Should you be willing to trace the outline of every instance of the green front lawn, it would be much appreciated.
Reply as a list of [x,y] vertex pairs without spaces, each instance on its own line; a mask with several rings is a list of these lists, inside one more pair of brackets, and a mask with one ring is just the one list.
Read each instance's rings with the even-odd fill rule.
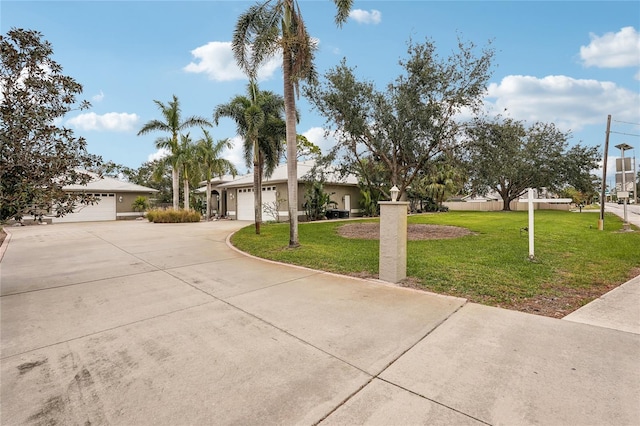
[[[598,213],[579,213],[541,210],[535,212],[535,262],[528,261],[528,234],[520,230],[528,225],[527,212],[455,212],[409,216],[409,224],[433,224],[465,227],[476,234],[455,239],[415,241],[408,241],[407,285],[438,293],[463,297],[476,302],[557,317],[563,316],[625,281],[640,273],[640,232],[618,232],[622,227],[621,220],[612,214],[605,217],[605,231],[597,231]],[[287,249],[289,229],[287,224],[269,224],[263,226],[261,235],[257,236],[252,226],[242,229],[233,236],[231,241],[239,249],[260,257],[337,273],[370,277],[378,274],[378,240],[348,239],[338,235],[337,228],[353,221],[324,221],[299,224],[300,249]]]

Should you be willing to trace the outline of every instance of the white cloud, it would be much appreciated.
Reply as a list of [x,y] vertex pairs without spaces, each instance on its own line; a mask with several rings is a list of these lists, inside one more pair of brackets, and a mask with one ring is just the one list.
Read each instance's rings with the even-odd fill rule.
[[240,175],[242,175],[248,172],[246,163],[244,158],[243,145],[244,141],[241,136],[236,135],[230,139],[232,147],[231,149],[225,148],[222,153],[221,157],[226,159],[234,164]]
[[[216,81],[222,81],[243,80],[248,78],[237,65],[232,52],[231,42],[225,42],[213,41],[192,50],[191,53],[196,60],[183,68],[184,71],[194,73],[203,73],[207,75],[209,79]],[[272,77],[276,69],[280,67],[281,61],[277,55],[265,63],[260,69],[258,73],[258,79],[263,80],[268,79]]]
[[324,155],[328,154],[331,149],[336,145],[336,141],[334,137],[330,134],[327,136],[325,136],[325,129],[318,127],[313,127],[301,134],[304,136],[311,142],[318,146],[321,150],[322,154]]
[[100,90],[100,93],[92,97],[92,101],[97,102],[101,102],[104,98],[105,95],[104,94],[102,90]]
[[382,18],[382,15],[380,11],[373,9],[369,11],[364,10],[360,9],[354,9],[349,13],[349,17],[359,23],[364,24],[372,24],[376,25],[380,23]]
[[163,158],[167,157],[170,153],[169,149],[165,148],[160,148],[155,152],[151,154],[148,155],[148,157],[147,161],[150,162],[163,159]]
[[101,115],[92,112],[81,114],[68,120],[67,124],[71,125],[80,130],[99,131],[105,131],[126,132],[134,130],[135,126],[139,120],[139,115],[132,113],[120,113],[112,112]]
[[489,111],[532,122],[536,121],[553,122],[562,129],[577,131],[588,125],[601,124],[609,113],[621,120],[636,121],[640,105],[640,94],[618,86],[614,83],[592,80],[576,79],[565,76],[548,76],[541,78],[529,76],[514,75],[505,77],[500,83],[489,84],[485,105]]
[[593,66],[603,68],[616,68],[640,66],[640,33],[634,28],[630,26],[622,28],[619,32],[615,33],[609,32],[602,36],[598,36],[592,33],[590,35],[591,43],[587,46],[581,46],[580,51],[580,56],[585,66],[589,67]]

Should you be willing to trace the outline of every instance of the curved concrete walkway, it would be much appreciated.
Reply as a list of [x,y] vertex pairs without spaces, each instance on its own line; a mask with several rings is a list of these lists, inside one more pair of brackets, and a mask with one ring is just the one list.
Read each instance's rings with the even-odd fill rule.
[[248,223],[236,222],[160,225],[134,221],[20,227],[10,229],[12,236],[0,265],[0,424],[111,424],[122,425],[257,424],[555,424],[640,424],[640,336],[638,332],[554,319],[473,304],[462,300],[248,258],[226,246],[226,235]]

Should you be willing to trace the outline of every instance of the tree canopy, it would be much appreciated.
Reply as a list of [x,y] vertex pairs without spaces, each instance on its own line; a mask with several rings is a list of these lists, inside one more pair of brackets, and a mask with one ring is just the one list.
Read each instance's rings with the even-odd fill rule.
[[52,59],[53,53],[52,45],[37,31],[13,28],[0,38],[0,117],[0,222],[14,218],[19,221],[25,214],[40,218],[50,212],[60,217],[71,212],[78,203],[92,203],[93,199],[80,193],[68,193],[63,190],[64,185],[85,184],[92,178],[83,171],[97,166],[102,159],[88,153],[85,138],[75,137],[73,131],[56,123],[67,113],[75,109],[86,109],[90,107],[87,101],[76,103],[76,96],[82,93],[82,86],[72,78],[63,74],[63,67]]
[[332,153],[347,171],[359,174],[368,185],[376,185],[376,179],[366,175],[370,162],[379,163],[384,169],[384,182],[380,188],[369,188],[370,193],[378,191],[388,198],[391,185],[397,185],[401,196],[417,177],[423,173],[431,160],[455,146],[460,132],[457,116],[463,111],[476,112],[480,106],[491,73],[492,49],[486,48],[477,53],[475,44],[459,41],[458,50],[445,59],[439,57],[434,43],[428,40],[423,43],[408,42],[408,58],[400,61],[404,73],[387,85],[385,91],[379,91],[373,82],[358,80],[354,69],[347,66],[346,60],[326,73],[324,82],[306,87],[305,94],[318,112],[326,118],[327,127],[333,131],[337,141]]
[[600,159],[597,147],[584,147],[578,144],[567,150],[570,132],[563,132],[552,123],[537,122],[528,127],[525,122],[507,118],[498,117],[490,120],[478,119],[468,129],[466,146],[468,169],[472,191],[483,194],[489,190],[495,190],[503,200],[503,210],[510,210],[509,203],[524,194],[527,188],[546,188],[552,190],[559,190],[569,184],[579,190],[586,190],[592,183],[590,171],[597,167],[597,163]]

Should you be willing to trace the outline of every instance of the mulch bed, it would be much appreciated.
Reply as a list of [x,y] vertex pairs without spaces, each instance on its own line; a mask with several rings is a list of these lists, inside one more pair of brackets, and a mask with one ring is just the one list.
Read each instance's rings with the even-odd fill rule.
[[[432,225],[422,224],[409,224],[407,230],[407,239],[412,241],[421,240],[446,239],[458,238],[469,235],[474,235],[474,233],[465,228],[453,226]],[[380,239],[379,228],[379,224],[375,223],[354,223],[341,226],[337,229],[339,235],[346,238],[357,239]]]

